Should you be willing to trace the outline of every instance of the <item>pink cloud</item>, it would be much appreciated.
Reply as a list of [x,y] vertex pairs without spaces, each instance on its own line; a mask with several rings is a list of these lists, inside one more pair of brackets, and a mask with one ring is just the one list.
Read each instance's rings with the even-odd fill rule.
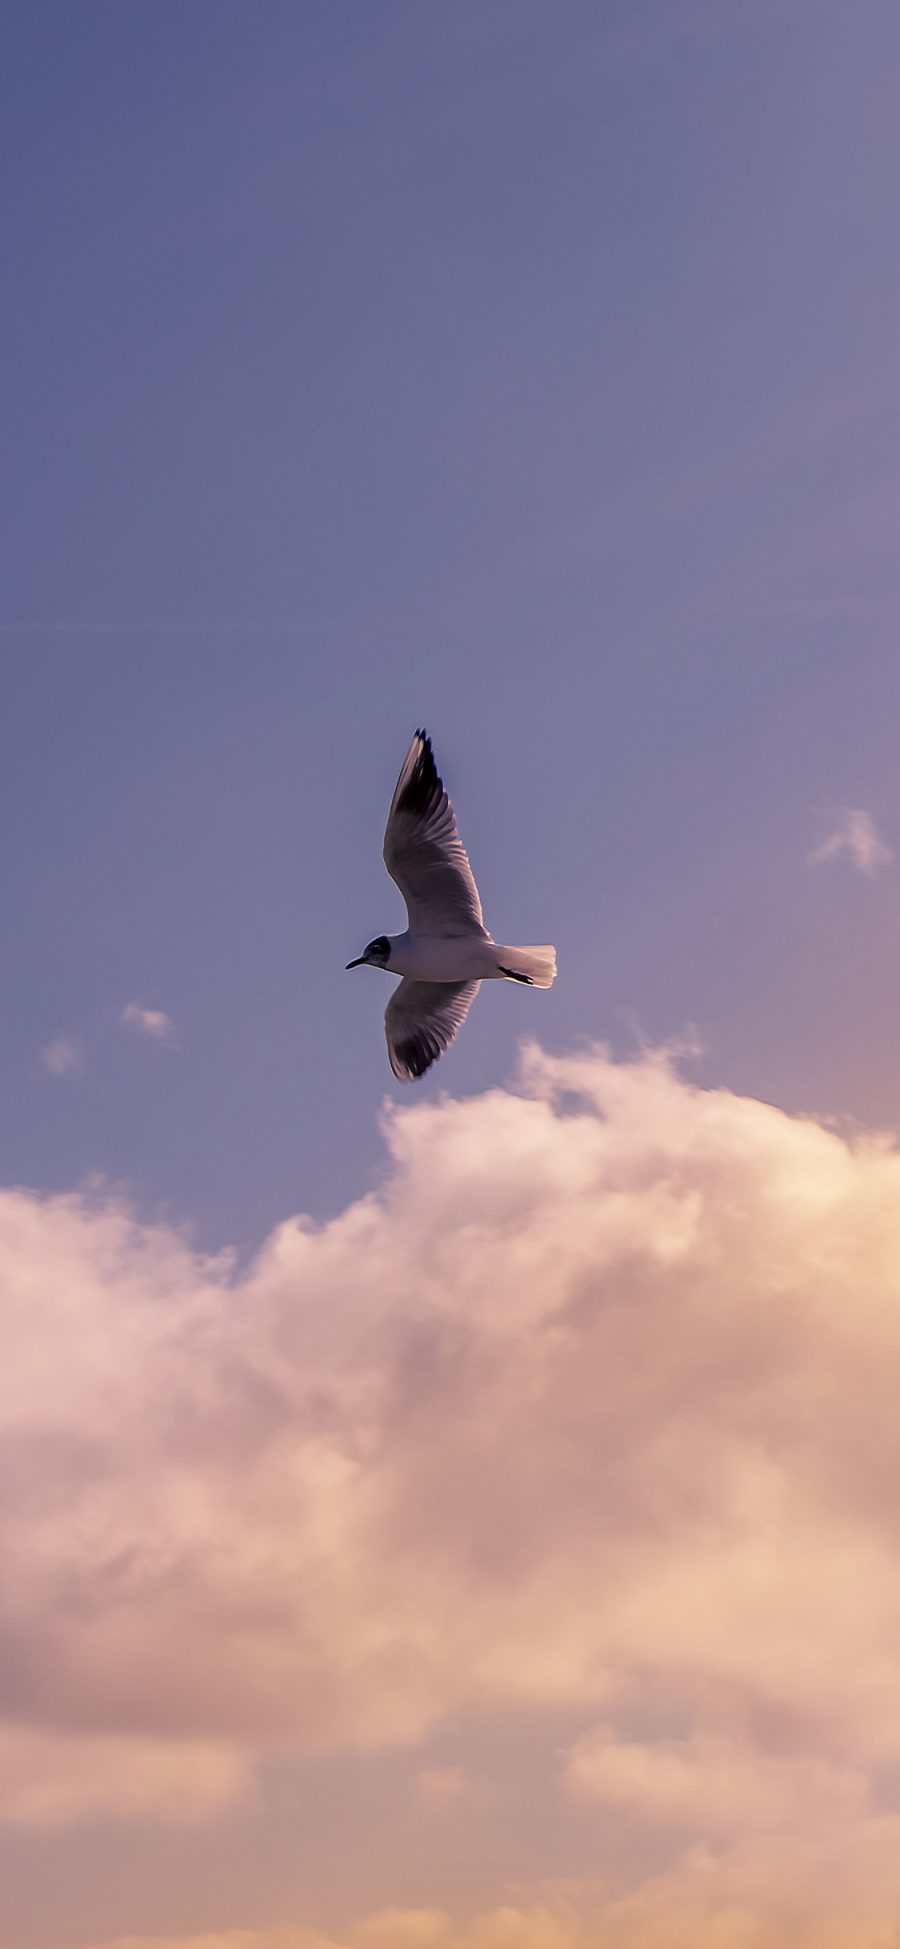
[[31,1829],[51,1828],[100,1814],[121,1821],[148,1819],[185,1823],[204,1819],[246,1794],[249,1773],[238,1750],[209,1742],[160,1740],[133,1736],[47,1732],[35,1728],[7,1725],[0,1729],[0,1822]]
[[41,1051],[41,1059],[43,1067],[48,1074],[54,1077],[71,1079],[79,1075],[83,1068],[83,1052],[79,1038],[68,1034],[60,1034]]
[[157,1040],[170,1040],[173,1032],[173,1025],[171,1019],[164,1011],[146,1007],[135,1001],[131,1001],[122,1009],[121,1020],[124,1026],[133,1028],[136,1032]]
[[[117,1817],[195,1820],[245,1796],[255,1775],[295,1754],[409,1746],[412,1779],[469,1777],[464,1729],[452,1761],[436,1760],[424,1743],[438,1725],[476,1728],[500,1712],[573,1728],[552,1762],[561,1819],[598,1813],[592,1868],[608,1888],[574,1909],[531,1901],[465,1926],[437,1910],[413,1911],[405,1941],[461,1949],[714,1949],[854,1943],[849,1918],[873,1929],[900,1907],[900,1820],[886,1785],[900,1762],[895,1377],[900,1349],[900,1158],[885,1141],[844,1139],[762,1103],[689,1087],[658,1057],[616,1066],[602,1052],[556,1061],[531,1051],[521,1093],[414,1106],[387,1119],[391,1166],[383,1188],[320,1228],[296,1218],[279,1227],[246,1275],[108,1204],[11,1192],[0,1197],[0,1282],[5,1317],[0,1419],[6,1462],[0,1552],[15,1569],[0,1593],[9,1716],[0,1734],[0,1817],[15,1825]],[[610,1811],[634,1838],[628,1879],[605,1838]],[[336,1938],[340,1949],[382,1949],[372,1918]],[[326,1940],[300,1929],[288,1949]]]
[[864,876],[873,877],[880,868],[890,864],[893,856],[891,850],[878,830],[870,813],[863,809],[843,808],[829,835],[809,855],[810,864],[821,864],[845,855]]

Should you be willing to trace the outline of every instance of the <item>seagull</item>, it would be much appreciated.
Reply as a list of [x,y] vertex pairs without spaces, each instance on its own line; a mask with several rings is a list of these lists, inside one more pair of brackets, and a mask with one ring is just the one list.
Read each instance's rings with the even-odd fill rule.
[[454,811],[436,766],[430,739],[424,729],[416,731],[403,762],[388,815],[382,854],[388,871],[403,895],[409,923],[403,934],[376,936],[347,968],[370,964],[402,977],[385,1010],[385,1030],[390,1067],[399,1081],[420,1078],[453,1040],[465,1019],[482,979],[504,979],[549,989],[558,970],[553,946],[513,947],[495,943],[483,924],[482,905],[470,863],[459,836]]

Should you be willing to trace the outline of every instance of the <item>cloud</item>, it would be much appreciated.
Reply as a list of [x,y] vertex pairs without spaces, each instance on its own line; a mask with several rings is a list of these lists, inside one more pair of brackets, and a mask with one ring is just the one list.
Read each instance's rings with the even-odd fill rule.
[[[562,1821],[595,1822],[589,1867],[605,1885],[575,1909],[531,1901],[468,1925],[415,1910],[405,1942],[453,1949],[853,1949],[893,1926],[900,1904],[900,1672],[895,1639],[900,1592],[896,1379],[900,1350],[900,1156],[884,1139],[855,1139],[728,1092],[693,1089],[658,1055],[617,1066],[601,1051],[558,1060],[530,1051],[520,1094],[497,1090],[466,1102],[422,1102],[386,1118],[390,1163],[382,1188],[320,1228],[300,1217],[279,1227],[246,1273],[97,1198],[1,1195],[0,1558],[15,1569],[0,1586],[0,1814],[13,1825],[127,1814],[192,1819],[245,1797],[255,1776],[298,1755],[408,1747],[412,1780],[440,1764],[424,1745],[433,1728],[459,1728],[452,1764],[478,1776],[465,1739],[500,1715],[547,1728],[543,1761]],[[337,1936],[339,1949],[382,1949],[372,1918]],[[122,1803],[130,1741],[140,1807]]]
[[821,844],[810,853],[809,860],[811,864],[819,864],[846,855],[860,872],[872,878],[879,868],[890,863],[893,856],[891,850],[879,832],[870,814],[866,810],[843,808],[835,826]]
[[183,1823],[204,1819],[245,1794],[249,1772],[235,1748],[188,1741],[178,1743],[119,1735],[81,1736],[74,1732],[59,1736],[36,1729],[7,1725],[0,1730],[0,1822],[31,1829],[49,1828],[102,1813],[122,1822],[142,1818]]
[[[343,1949],[334,1937],[303,1929],[267,1931],[225,1929],[191,1936],[128,1935],[89,1944],[79,1945],[79,1949]],[[419,1945],[410,1945],[408,1937],[405,1949],[420,1949]],[[432,1949],[432,1945],[423,1942],[421,1949]],[[395,1949],[404,1949],[399,1942]]]
[[42,1065],[49,1075],[59,1078],[74,1078],[83,1071],[83,1054],[79,1039],[73,1035],[61,1034],[43,1049],[41,1056]]
[[269,1931],[229,1931],[178,1937],[130,1936],[84,1945],[84,1949],[696,1949],[699,1943],[714,1949],[883,1949],[890,1949],[897,1932],[870,1933],[864,1921],[858,1928],[843,1917],[809,1926],[787,1906],[783,1924],[762,1925],[740,1899],[719,1903],[710,1927],[709,1901],[714,1887],[714,1863],[698,1855],[681,1889],[665,1880],[642,1891],[638,1897],[579,1906],[570,1899],[525,1908],[506,1904],[476,1915],[469,1923],[455,1924],[445,1911],[430,1909],[392,1909],[376,1912],[334,1935],[301,1928]]
[[[255,1931],[238,1930],[172,1937],[130,1935],[87,1945],[83,1949],[620,1949],[619,1944],[597,1934],[593,1925],[584,1923],[567,1903],[561,1907],[537,1907],[529,1910],[507,1905],[485,1912],[463,1927],[455,1926],[449,1914],[439,1909],[394,1907],[373,1912],[335,1935],[304,1928]],[[632,1949],[630,1944],[622,1943],[621,1949]]]
[[137,1032],[159,1040],[168,1040],[173,1032],[173,1025],[170,1018],[161,1010],[146,1008],[135,1001],[131,1001],[122,1009],[121,1020],[124,1025],[134,1028]]
[[420,1769],[417,1778],[418,1789],[424,1801],[438,1805],[447,1804],[456,1800],[466,1792],[468,1783],[464,1769],[458,1766],[430,1766]]
[[694,1839],[710,1840],[726,1835],[740,1838],[757,1830],[778,1830],[796,1819],[801,1807],[804,1819],[818,1826],[856,1820],[865,1812],[868,1795],[865,1774],[856,1768],[789,1752],[763,1752],[750,1740],[735,1733],[695,1733],[684,1739],[620,1740],[610,1728],[602,1727],[578,1740],[567,1758],[567,1784],[575,1795],[625,1810],[640,1819],[686,1830]]
[[[339,1938],[306,1929],[251,1931],[228,1931],[179,1938],[128,1936],[94,1945],[92,1949],[463,1949],[462,1939],[453,1933],[450,1918],[439,1910],[389,1908],[364,1917]],[[532,1949],[555,1949],[546,1939],[538,1945],[535,1937],[511,1936],[508,1923],[513,1911],[506,1911],[507,1925],[503,1939],[495,1933],[490,1944],[486,1936],[466,1935],[466,1949]],[[490,1926],[496,1918],[487,1917],[486,1922]],[[569,1944],[560,1944],[560,1949],[569,1949]]]

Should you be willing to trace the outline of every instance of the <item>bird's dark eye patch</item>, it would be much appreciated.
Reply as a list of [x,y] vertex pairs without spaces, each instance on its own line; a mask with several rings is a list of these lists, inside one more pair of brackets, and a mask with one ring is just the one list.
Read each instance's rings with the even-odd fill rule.
[[367,945],[366,954],[381,958],[387,959],[389,955],[389,943],[387,937],[382,936],[376,938]]

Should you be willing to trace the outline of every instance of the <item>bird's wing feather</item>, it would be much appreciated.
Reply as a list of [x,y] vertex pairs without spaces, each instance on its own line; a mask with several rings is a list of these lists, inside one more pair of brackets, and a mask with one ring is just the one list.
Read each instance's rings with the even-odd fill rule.
[[472,869],[458,833],[454,811],[435,764],[430,740],[424,732],[416,732],[407,752],[393,796],[384,837],[384,863],[406,901],[410,932],[441,937],[470,933],[489,939],[484,927],[481,903]]
[[400,1080],[411,1080],[421,1076],[449,1045],[462,1025],[480,984],[479,980],[457,983],[426,983],[403,978],[396,988],[385,1011],[385,1031],[390,1064],[394,1075]]

